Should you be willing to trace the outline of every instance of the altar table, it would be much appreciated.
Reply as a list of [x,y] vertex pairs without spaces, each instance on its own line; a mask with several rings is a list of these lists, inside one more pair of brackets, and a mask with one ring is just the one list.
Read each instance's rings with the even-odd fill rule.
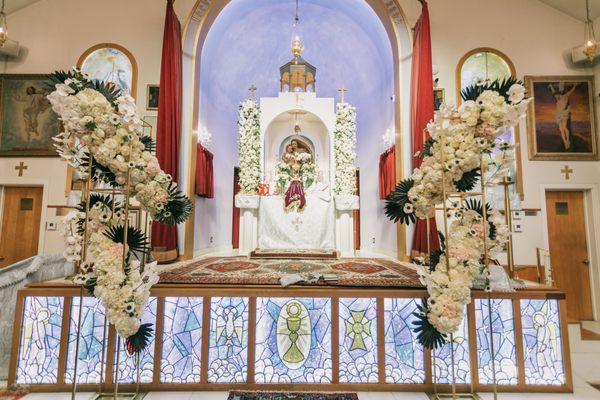
[[258,217],[258,247],[262,249],[332,249],[336,248],[334,229],[335,223],[333,198],[320,193],[306,195],[306,206],[302,211],[298,212],[294,210],[286,211],[284,207],[284,201],[282,196],[261,196]]

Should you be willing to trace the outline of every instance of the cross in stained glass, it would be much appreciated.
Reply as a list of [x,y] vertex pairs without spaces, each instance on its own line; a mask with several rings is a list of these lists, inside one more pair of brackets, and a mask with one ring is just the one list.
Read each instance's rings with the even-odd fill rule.
[[350,351],[358,349],[363,350],[368,350],[363,339],[367,336],[371,336],[371,321],[366,320],[365,315],[366,311],[350,311],[351,318],[345,320],[346,328],[346,335],[352,338],[352,341]]

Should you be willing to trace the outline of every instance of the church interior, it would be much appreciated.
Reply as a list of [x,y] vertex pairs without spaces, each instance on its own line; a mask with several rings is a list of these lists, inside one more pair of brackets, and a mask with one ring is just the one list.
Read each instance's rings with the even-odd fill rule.
[[600,399],[600,160],[598,144],[600,53],[600,0],[0,0],[0,343],[0,400],[69,399],[388,400],[402,399]]

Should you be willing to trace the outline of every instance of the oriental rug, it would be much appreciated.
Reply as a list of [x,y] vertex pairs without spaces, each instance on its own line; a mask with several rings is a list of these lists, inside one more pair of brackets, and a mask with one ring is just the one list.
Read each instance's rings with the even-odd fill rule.
[[231,391],[228,396],[228,400],[358,400],[357,394],[353,393],[313,393],[307,392],[303,393],[295,392],[251,392]]
[[248,259],[247,257],[235,256],[233,257],[211,257],[181,262],[168,267],[160,272],[160,283],[177,284],[204,284],[279,285],[281,279],[293,275],[299,275],[306,281],[312,281],[311,285],[329,285],[353,287],[385,287],[422,288],[418,274],[412,264],[381,258],[346,258],[335,260],[326,259],[312,260],[284,259]]

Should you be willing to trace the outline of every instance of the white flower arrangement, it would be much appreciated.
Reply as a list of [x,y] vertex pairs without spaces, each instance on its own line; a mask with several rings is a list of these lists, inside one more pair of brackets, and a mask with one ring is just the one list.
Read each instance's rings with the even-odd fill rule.
[[240,104],[238,121],[239,133],[238,143],[239,149],[239,177],[240,193],[245,194],[257,194],[261,179],[261,168],[260,161],[261,153],[260,130],[260,109],[258,104],[255,100],[249,99],[244,101]]
[[[407,223],[432,216],[437,205],[447,201],[443,194],[470,191],[475,185],[482,169],[487,172],[483,178],[487,185],[495,184],[505,176],[512,158],[512,146],[496,143],[496,138],[515,125],[526,112],[530,99],[525,99],[523,86],[512,78],[503,82],[496,82],[472,91],[474,100],[467,100],[459,107],[444,106],[427,127],[430,137],[419,156],[423,159],[421,166],[413,171],[411,178],[400,183],[386,204],[386,213],[390,218]],[[430,266],[420,269],[421,280],[427,287],[429,297],[426,306],[421,309],[419,327],[421,343],[431,348],[443,343],[445,335],[456,332],[462,322],[465,305],[471,302],[471,290],[475,276],[482,273],[487,275],[487,259],[493,259],[503,248],[508,238],[509,232],[500,215],[490,209],[489,205],[469,200],[451,204],[445,217],[452,220],[448,228],[448,237],[442,237],[442,250],[431,256]],[[490,156],[495,147],[501,151],[494,156]]]
[[[154,144],[151,138],[143,136],[142,123],[136,111],[134,100],[129,95],[122,95],[113,85],[91,81],[76,68],[68,72],[58,71],[49,76],[55,84],[55,90],[47,96],[65,130],[53,138],[58,154],[85,179],[90,178],[94,182],[101,181],[124,193],[128,190],[138,201],[142,209],[155,220],[169,224],[181,223],[191,212],[191,203],[179,190],[169,175],[162,171],[152,151]],[[92,193],[86,208],[86,198],[79,206],[78,210],[68,214],[60,227],[66,243],[64,255],[68,261],[78,263],[80,272],[72,281],[82,285],[101,302],[106,311],[109,323],[114,324],[118,334],[128,340],[128,350],[139,351],[145,347],[151,330],[147,324],[141,325],[141,320],[152,286],[159,281],[155,263],[147,264],[143,269],[140,261],[133,260],[134,254],[124,242],[126,218],[123,208],[113,203],[116,199]],[[133,250],[140,251],[146,256],[146,238],[141,231],[129,228],[137,239],[128,238],[127,243],[141,246]],[[81,253],[87,247],[87,255]]]
[[336,104],[336,119],[334,133],[334,153],[336,170],[335,171],[335,183],[334,192],[339,195],[354,195],[356,191],[356,184],[355,169],[354,165],[356,158],[355,145],[356,147],[356,112],[354,107],[345,102]]

